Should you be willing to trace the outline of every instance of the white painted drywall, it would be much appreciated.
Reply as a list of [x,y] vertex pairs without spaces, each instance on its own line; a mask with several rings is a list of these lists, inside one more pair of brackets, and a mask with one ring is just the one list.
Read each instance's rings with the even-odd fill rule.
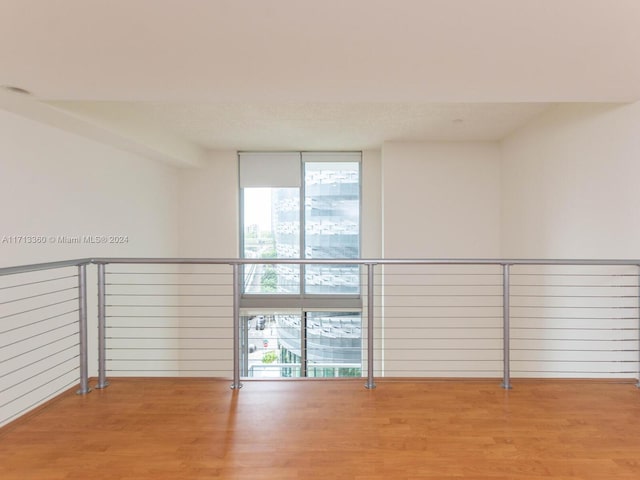
[[382,250],[382,219],[381,214],[382,210],[381,169],[381,152],[377,150],[366,150],[362,152],[361,181],[362,196],[361,201],[362,206],[361,219],[361,256],[364,258],[376,258],[381,256]]
[[504,140],[502,170],[502,254],[506,257],[573,258],[640,258],[640,189],[637,182],[640,177],[640,103],[628,105],[579,104],[555,106]]
[[[5,266],[92,256],[164,256],[177,254],[178,243],[175,169],[18,116],[4,111],[0,111],[0,261],[0,265]],[[78,235],[110,235],[127,237],[123,243],[89,244],[60,243],[58,236],[72,237]],[[47,242],[34,244],[2,242],[2,238],[21,235],[44,236]]]
[[[596,104],[559,105],[545,112],[503,141],[502,186],[502,256],[509,258],[640,258],[640,190],[637,185],[640,174],[640,135],[640,103],[626,105]],[[518,267],[512,269],[512,371],[518,376],[635,377],[637,372],[637,268],[590,267],[572,268],[562,267],[533,269],[534,275],[526,275],[532,268]],[[540,273],[555,273],[541,277]]]
[[[494,143],[386,143],[382,150],[382,199],[383,217],[382,230],[383,252],[385,258],[444,258],[499,257],[500,248],[500,147]],[[379,319],[384,345],[381,355],[385,357],[379,373],[394,377],[429,376],[499,376],[499,346],[500,314],[495,297],[485,296],[495,294],[495,288],[483,284],[496,284],[495,267],[415,267],[396,265],[379,268],[383,318]],[[478,287],[468,286],[471,277]],[[447,277],[439,277],[434,273],[445,273]]]
[[[87,257],[176,256],[178,243],[177,216],[177,182],[173,168],[4,111],[0,110],[0,267]],[[69,268],[40,273],[15,275],[0,277],[1,289],[0,309],[3,337],[0,354],[2,365],[0,388],[4,392],[0,420],[36,405],[48,396],[74,383],[78,371],[70,371],[78,363],[72,357],[77,339],[77,314],[72,311],[78,308],[76,269]],[[89,348],[89,376],[96,376],[96,268],[88,267],[87,285]],[[105,243],[87,243],[82,236],[106,237]],[[32,284],[28,283],[58,276],[69,276],[61,281]],[[65,290],[53,294],[51,285]],[[69,349],[62,353],[56,352],[67,343]],[[17,374],[25,376],[19,383],[14,383]],[[46,364],[35,362],[43,358],[48,359]],[[57,340],[62,335],[69,336],[62,342]],[[17,288],[18,283],[27,285]]]
[[489,142],[485,143],[385,143],[382,150],[383,251],[385,258],[423,258],[498,257],[500,252],[500,149],[498,143]]
[[185,257],[226,258],[237,258],[239,251],[239,204],[238,157],[235,151],[209,152],[209,157],[204,166],[197,168],[183,169],[179,171],[180,197],[179,202],[180,256]]

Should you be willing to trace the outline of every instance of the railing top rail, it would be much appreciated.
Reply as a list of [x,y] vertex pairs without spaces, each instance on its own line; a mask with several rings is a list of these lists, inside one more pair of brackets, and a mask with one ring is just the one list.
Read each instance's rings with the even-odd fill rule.
[[619,265],[640,266],[640,259],[508,259],[486,258],[451,258],[447,259],[435,258],[408,259],[398,258],[322,259],[283,259],[233,258],[93,258],[90,263],[103,264],[130,264],[134,263],[143,264],[232,264],[309,264],[313,265],[324,264],[366,265],[371,264],[390,265],[394,264],[405,265],[540,265],[590,265],[613,266]]
[[53,269],[76,266],[92,263],[90,258],[85,258],[83,259],[75,259],[60,261],[48,262],[0,268],[0,276],[24,273],[38,271]]
[[534,265],[633,266],[640,266],[640,259],[509,259],[487,258],[420,258],[416,259],[392,258],[330,259],[267,259],[245,258],[217,258],[123,257],[101,257],[99,258],[85,258],[6,267],[0,268],[0,276],[89,264],[165,264],[216,265],[287,264],[294,264],[317,265],[321,264],[366,265],[372,264],[377,265]]

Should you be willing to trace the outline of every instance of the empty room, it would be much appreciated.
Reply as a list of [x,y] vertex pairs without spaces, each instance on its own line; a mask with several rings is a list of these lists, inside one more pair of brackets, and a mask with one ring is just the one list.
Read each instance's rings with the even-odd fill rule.
[[635,0],[182,0],[0,0],[0,476],[1,480],[316,479],[639,479],[640,469],[640,3]]

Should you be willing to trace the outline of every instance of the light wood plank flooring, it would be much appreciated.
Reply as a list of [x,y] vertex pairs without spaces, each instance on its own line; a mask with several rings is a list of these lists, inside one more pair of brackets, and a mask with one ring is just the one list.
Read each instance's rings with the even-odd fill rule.
[[228,381],[201,379],[112,379],[110,387],[80,397],[68,392],[40,410],[0,430],[0,479],[5,480],[111,479],[116,480],[205,479],[370,479],[482,479],[486,480],[549,479],[640,479],[640,391],[631,383],[543,380],[514,380],[514,390],[504,392],[497,381],[430,381],[408,382],[379,381],[377,390],[364,390],[362,381],[303,381],[247,382],[241,391],[230,391]]

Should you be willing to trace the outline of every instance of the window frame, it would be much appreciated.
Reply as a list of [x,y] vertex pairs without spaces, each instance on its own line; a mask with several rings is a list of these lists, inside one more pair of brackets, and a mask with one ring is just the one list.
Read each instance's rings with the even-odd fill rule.
[[[356,163],[358,167],[358,251],[361,258],[362,243],[362,151],[343,151],[255,152],[239,151],[238,156],[239,188],[239,214],[240,256],[244,259],[245,245],[245,221],[244,188],[240,182],[241,158],[242,154],[261,154],[276,155],[280,153],[287,155],[294,153],[299,155],[300,167],[300,183],[299,190],[300,212],[300,236],[299,240],[300,252],[298,258],[285,260],[314,260],[305,258],[306,246],[306,211],[305,200],[306,194],[305,163]],[[304,265],[299,265],[300,271],[300,277],[299,292],[294,294],[264,293],[245,293],[244,288],[244,281],[242,281],[240,299],[240,309],[261,309],[276,310],[280,309],[325,310],[340,311],[356,309],[361,311],[363,303],[362,297],[363,293],[361,287],[358,293],[341,294],[335,293],[306,293],[306,278]],[[338,160],[334,156],[354,156],[353,160]],[[360,279],[364,273],[361,265],[358,272]],[[244,265],[240,277],[244,280]],[[305,155],[312,157],[305,160]]]

